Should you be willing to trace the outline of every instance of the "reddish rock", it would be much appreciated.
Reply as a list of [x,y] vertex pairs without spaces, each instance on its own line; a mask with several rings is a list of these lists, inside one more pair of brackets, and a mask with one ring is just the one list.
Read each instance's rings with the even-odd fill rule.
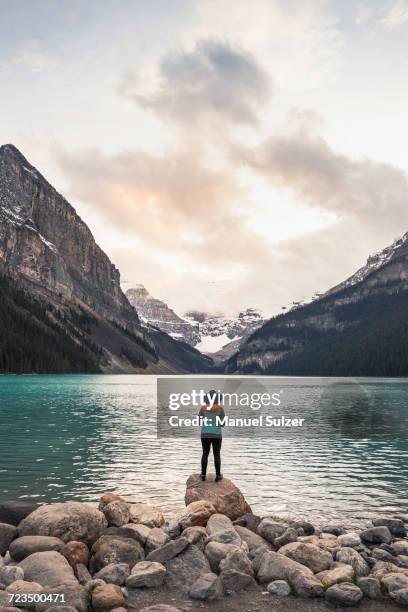
[[188,479],[186,485],[185,504],[187,506],[193,502],[201,500],[205,500],[211,503],[215,508],[217,513],[223,514],[234,520],[245,514],[252,513],[251,509],[240,490],[235,486],[233,482],[226,478],[216,483],[213,475],[208,475],[206,481],[201,481],[199,474],[193,474]]
[[72,568],[75,569],[78,563],[87,566],[89,562],[90,552],[88,548],[85,543],[77,541],[69,541],[63,548],[61,552],[68,561]]

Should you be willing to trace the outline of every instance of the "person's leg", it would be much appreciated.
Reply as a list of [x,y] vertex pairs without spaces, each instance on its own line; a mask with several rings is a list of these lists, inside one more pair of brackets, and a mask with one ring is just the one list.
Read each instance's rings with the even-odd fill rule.
[[203,451],[201,462],[201,473],[202,475],[206,475],[208,460],[208,458],[211,446],[211,439],[209,438],[201,438],[202,447]]
[[216,476],[220,476],[221,474],[221,455],[220,451],[221,451],[222,438],[213,438],[212,441],[213,450],[214,458],[215,472],[216,470]]

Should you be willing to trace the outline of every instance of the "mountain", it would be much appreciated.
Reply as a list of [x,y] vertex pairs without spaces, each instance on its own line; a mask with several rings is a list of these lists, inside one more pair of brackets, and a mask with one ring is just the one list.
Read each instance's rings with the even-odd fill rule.
[[248,338],[237,352],[226,362],[225,372],[295,375],[340,376],[408,376],[408,232],[390,246],[378,253],[369,257],[366,264],[352,276],[323,294],[320,298],[271,319]]
[[147,323],[167,333],[172,337],[178,340],[182,340],[193,346],[197,345],[200,339],[198,328],[198,324],[189,322],[184,320],[173,311],[165,302],[153,297],[141,283],[125,291],[129,301],[137,311],[142,322]]
[[72,207],[25,158],[13,145],[0,146],[0,285],[2,293],[1,315],[0,372],[203,372],[211,366],[211,361],[187,345],[177,342],[158,330],[151,333],[142,326],[135,310],[121,290],[119,272],[96,243],[91,232]]
[[243,341],[265,322],[258,310],[251,308],[246,309],[246,310],[239,312],[237,316],[214,315],[199,311],[190,311],[185,314],[186,319],[199,324],[199,343],[195,346],[202,352],[211,355],[215,362],[223,361],[237,351]]
[[202,353],[210,355],[214,361],[218,363],[225,360],[237,351],[242,341],[248,337],[251,333],[261,326],[264,321],[259,312],[251,307],[235,316],[231,317],[219,314],[211,314],[201,311],[194,310],[188,311],[182,318],[177,314],[164,302],[152,296],[142,284],[138,284],[126,290],[126,295],[129,301],[136,309],[140,317],[141,322],[148,327],[152,326],[168,333],[171,337],[185,342],[195,347]]

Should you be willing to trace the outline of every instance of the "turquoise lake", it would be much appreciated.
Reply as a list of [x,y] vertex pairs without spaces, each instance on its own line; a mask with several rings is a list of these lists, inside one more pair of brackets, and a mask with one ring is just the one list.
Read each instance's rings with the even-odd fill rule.
[[[151,376],[92,375],[62,376],[0,376],[0,499],[31,499],[48,502],[72,499],[94,502],[106,491],[118,491],[130,500],[156,503],[169,513],[183,508],[185,482],[190,474],[198,471],[201,452],[200,440],[195,438],[158,439],[156,433],[156,378]],[[376,420],[384,429],[390,421],[393,426],[384,434],[375,435],[369,428],[365,435],[350,436],[346,427],[341,436],[319,435],[290,439],[266,437],[248,438],[225,437],[222,450],[224,475],[230,478],[241,488],[254,511],[299,517],[332,518],[368,516],[372,514],[408,513],[408,440],[406,435],[408,418],[408,380],[366,379],[357,382],[373,408]],[[289,388],[293,403],[315,412],[322,383],[309,378],[304,386],[302,379],[280,378],[280,385]],[[353,406],[354,416],[366,417],[367,404]],[[342,421],[342,394],[336,401],[336,420]]]

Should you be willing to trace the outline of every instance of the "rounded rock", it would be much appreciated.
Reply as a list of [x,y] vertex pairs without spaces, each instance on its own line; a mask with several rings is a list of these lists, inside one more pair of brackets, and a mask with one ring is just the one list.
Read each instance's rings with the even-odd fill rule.
[[359,587],[354,584],[350,583],[342,583],[334,585],[327,589],[326,594],[326,599],[329,603],[346,606],[354,606],[358,604],[363,597],[363,593]]
[[268,584],[267,587],[268,592],[274,595],[284,597],[290,595],[291,591],[290,585],[284,580],[275,580]]
[[130,522],[130,514],[129,505],[125,501],[119,500],[115,500],[106,505],[103,509],[103,512],[108,522],[109,526],[121,527],[125,525]]
[[125,598],[119,586],[111,584],[104,584],[106,585],[97,586],[92,593],[92,608],[94,612],[109,612],[114,609],[123,606],[125,602]]
[[61,550],[61,554],[65,557],[71,566],[75,569],[76,565],[79,564],[88,565],[90,556],[90,552],[87,546],[84,542],[76,541],[71,541],[64,545],[63,549]]

